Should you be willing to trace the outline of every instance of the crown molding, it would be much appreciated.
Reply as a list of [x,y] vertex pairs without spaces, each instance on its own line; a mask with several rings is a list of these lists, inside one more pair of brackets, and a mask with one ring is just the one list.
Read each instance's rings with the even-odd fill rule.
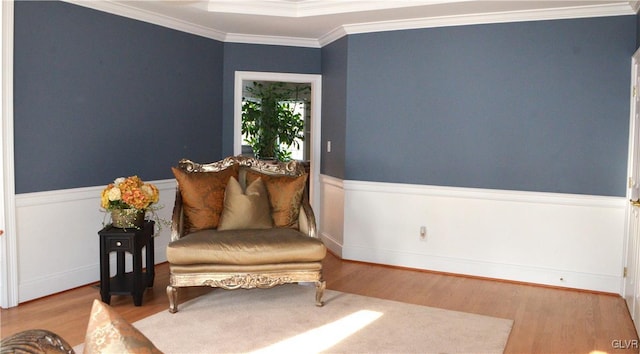
[[[610,16],[632,15],[636,13],[629,4],[608,4],[606,5],[592,5],[588,6],[535,10],[530,10],[494,13],[487,13],[412,19],[406,20],[365,23],[347,25],[343,26],[345,34],[353,34],[375,32],[451,26],[471,25],[497,23],[553,20],[577,18],[603,17]],[[320,41],[323,45],[327,43]]]
[[361,0],[335,0],[331,1],[321,0],[307,0],[303,1],[279,0],[272,0],[268,1],[260,0],[208,0],[206,4],[195,4],[193,5],[211,12],[242,14],[298,18],[346,13],[353,12],[392,9],[424,5],[432,5],[440,3],[454,3],[466,0],[407,0],[401,1]]
[[161,26],[204,37],[221,41],[225,41],[226,33],[212,28],[199,25],[172,17],[141,9],[129,6],[123,3],[117,3],[107,0],[103,1],[81,0],[61,0],[65,2],[108,13]]
[[347,35],[365,33],[426,28],[497,23],[534,21],[613,16],[630,15],[635,15],[640,7],[640,1],[631,1],[627,3],[621,3],[549,9],[517,11],[421,18],[391,21],[350,24],[340,26],[318,38],[305,38],[234,33],[226,33],[216,29],[195,24],[172,17],[132,7],[121,2],[76,0],[63,0],[63,1],[81,6],[154,24],[177,30],[224,42],[320,48]]
[[340,26],[331,31],[323,36],[318,40],[321,48],[322,47],[323,47],[349,34],[347,31],[346,26]]
[[551,9],[518,11],[462,15],[435,17],[378,22],[351,24],[345,25],[335,29],[319,39],[320,47],[324,46],[346,35],[401,30],[469,25],[516,22],[536,21],[613,16],[634,15],[637,11],[632,8],[632,3],[628,4],[618,4],[596,5]]
[[321,48],[320,43],[317,39],[309,38],[291,37],[269,36],[252,35],[233,33],[228,33],[225,37],[224,42],[238,43],[255,44],[269,45],[292,46],[300,47]]

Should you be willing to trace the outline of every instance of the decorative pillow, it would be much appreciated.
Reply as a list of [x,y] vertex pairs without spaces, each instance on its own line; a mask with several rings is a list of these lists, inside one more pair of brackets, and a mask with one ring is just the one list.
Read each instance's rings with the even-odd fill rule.
[[219,223],[219,219],[223,209],[224,195],[229,178],[238,176],[238,166],[235,165],[218,172],[206,172],[188,173],[174,167],[171,168],[179,184],[179,188],[183,201],[183,211],[185,219],[185,229],[191,232],[204,229],[217,228]]
[[274,225],[278,227],[298,228],[298,217],[304,191],[308,174],[304,174],[297,177],[268,175],[249,170],[246,177],[248,184],[260,178],[264,181],[268,193]]
[[87,354],[100,353],[163,353],[155,347],[151,341],[107,305],[96,299],[93,303],[92,309],[86,334],[83,353]]
[[261,178],[256,179],[246,188],[246,192],[243,193],[242,188],[237,179],[231,176],[226,188],[224,200],[224,207],[217,230],[247,229],[264,229],[273,227],[268,196],[266,188]]

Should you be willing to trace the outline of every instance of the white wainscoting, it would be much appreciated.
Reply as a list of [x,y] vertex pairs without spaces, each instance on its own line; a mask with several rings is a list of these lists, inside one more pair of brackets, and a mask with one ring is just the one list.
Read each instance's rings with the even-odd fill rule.
[[344,229],[344,190],[342,180],[326,175],[320,175],[320,181],[321,207],[320,220],[318,220],[320,238],[321,237],[328,249],[336,255],[342,258],[342,249],[344,241],[343,233]]
[[[321,223],[321,234],[330,249],[346,259],[436,271],[621,294],[626,203],[626,198],[460,188],[340,180],[323,176],[322,183],[324,219]],[[420,226],[425,226],[427,231],[426,239],[420,240]]]
[[[103,221],[108,221],[100,210],[100,194],[105,186],[91,187],[22,194],[16,196],[16,231],[18,242],[18,250],[19,302],[23,302],[91,283],[99,280],[99,237],[97,233],[102,227]],[[160,200],[158,204],[164,206],[158,213],[161,218],[170,220],[175,198],[175,179],[157,181],[149,181],[157,186],[160,192]],[[156,263],[161,263],[167,260],[165,250],[170,238],[170,227],[164,227],[160,232],[156,232],[154,253]],[[131,269],[131,257],[127,255],[127,269]],[[115,261],[111,260],[111,272],[115,275]]]
[[[346,259],[422,269],[615,293],[621,293],[623,258],[624,223],[627,204],[624,198],[441,187],[402,184],[347,181],[323,175],[321,179],[322,220],[318,220],[320,235],[332,252]],[[99,281],[99,245],[97,232],[101,227],[104,215],[99,208],[99,196],[103,186],[16,195],[16,223],[18,246],[19,303],[94,282]],[[159,216],[169,220],[174,202],[175,180],[152,181],[160,188],[162,209]],[[155,261],[159,263],[166,261],[165,248],[169,241],[170,228],[165,228],[155,237]],[[420,226],[427,227],[427,240],[420,240]]]

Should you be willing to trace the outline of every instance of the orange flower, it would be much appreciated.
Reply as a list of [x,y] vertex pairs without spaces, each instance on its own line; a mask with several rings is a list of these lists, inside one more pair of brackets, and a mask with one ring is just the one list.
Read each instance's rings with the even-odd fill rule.
[[149,183],[144,183],[137,175],[125,178],[121,177],[116,179],[113,183],[108,185],[103,191],[101,195],[101,206],[107,210],[118,209],[132,209],[145,210],[152,204],[159,202],[159,192],[156,186]]

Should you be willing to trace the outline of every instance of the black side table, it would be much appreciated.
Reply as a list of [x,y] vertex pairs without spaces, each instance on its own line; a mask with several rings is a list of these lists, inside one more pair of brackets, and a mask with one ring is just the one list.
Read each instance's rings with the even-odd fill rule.
[[[143,293],[146,287],[152,287],[154,280],[154,221],[146,221],[141,229],[130,228],[126,229],[118,228],[108,225],[98,232],[100,239],[100,290],[102,301],[109,304],[111,295],[133,295],[134,306],[141,306]],[[117,252],[117,272],[114,277],[110,277],[109,253]],[[125,251],[133,255],[133,272],[125,272]],[[142,272],[142,250],[146,246],[146,272]]]

